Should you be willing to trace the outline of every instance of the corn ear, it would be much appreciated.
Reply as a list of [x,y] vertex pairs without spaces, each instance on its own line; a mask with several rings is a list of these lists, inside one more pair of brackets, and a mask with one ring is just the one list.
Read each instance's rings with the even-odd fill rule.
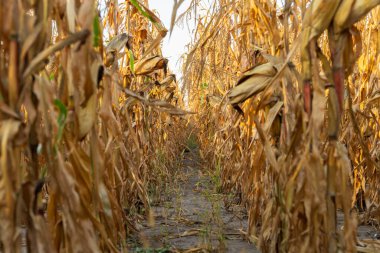
[[[303,67],[305,68],[305,64],[308,64],[309,60],[307,49],[311,40],[314,38],[319,36],[322,32],[328,28],[340,3],[340,0],[316,0],[311,3],[309,8],[307,10],[303,19],[302,37],[301,52],[301,56],[303,60]],[[304,63],[305,61],[308,63]]]
[[342,0],[314,0],[310,5],[310,6],[306,12],[303,21],[303,43],[309,44],[310,40],[319,36],[322,32],[328,28],[341,1]]
[[311,40],[319,36],[322,32],[328,28],[340,3],[340,0],[314,0],[310,5],[305,14],[303,21],[301,50],[301,56],[302,64],[304,79],[310,79],[311,75],[311,67],[309,51],[308,50]]
[[117,54],[123,47],[127,47],[129,50],[132,46],[132,37],[126,34],[125,32],[114,37],[110,42],[106,48],[106,59],[105,64],[107,67],[112,65],[117,59]]
[[166,68],[168,61],[167,59],[160,56],[153,56],[151,57],[145,58],[136,62],[135,65],[135,74],[138,75],[144,75],[151,74],[153,71],[161,69],[166,69]]
[[126,33],[122,33],[114,37],[109,43],[106,48],[106,52],[116,51],[116,52],[120,51],[123,47],[131,48],[132,36],[131,36]]
[[277,74],[277,70],[273,64],[269,63],[266,63],[261,65],[256,66],[249,70],[243,73],[237,82],[236,86],[229,91],[228,96],[229,100],[232,105],[235,105],[242,102],[264,90],[267,86],[272,78]]
[[376,6],[380,4],[380,0],[343,0],[341,4],[340,4],[333,21],[334,29],[334,33],[340,33],[344,30],[349,28],[364,16],[372,9]]

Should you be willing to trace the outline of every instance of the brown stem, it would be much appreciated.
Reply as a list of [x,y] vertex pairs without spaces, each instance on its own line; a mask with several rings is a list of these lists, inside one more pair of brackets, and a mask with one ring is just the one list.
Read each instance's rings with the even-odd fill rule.
[[312,105],[312,100],[311,85],[311,81],[309,80],[305,80],[304,83],[303,87],[304,99],[304,108],[306,112],[309,116],[311,115]]
[[338,117],[340,120],[340,116],[343,110],[344,96],[344,73],[343,68],[339,68],[334,70],[333,75],[336,93],[338,98],[339,106],[339,117]]
[[19,86],[18,65],[19,67],[18,60],[18,55],[19,47],[18,43],[16,39],[12,39],[10,43],[10,53],[9,57],[10,59],[8,75],[9,84],[8,87],[8,97],[10,106],[14,109],[16,109],[19,93]]
[[327,226],[328,240],[328,252],[333,253],[337,252],[337,243],[336,222],[337,218],[336,213],[336,177],[337,165],[335,155],[334,157],[336,142],[331,140],[328,149],[328,160],[327,165],[328,163],[327,174]]

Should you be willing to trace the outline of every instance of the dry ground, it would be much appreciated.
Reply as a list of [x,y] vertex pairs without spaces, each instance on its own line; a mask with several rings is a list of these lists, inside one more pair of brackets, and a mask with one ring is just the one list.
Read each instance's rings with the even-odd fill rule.
[[147,222],[143,223],[140,229],[140,234],[136,244],[133,247],[132,252],[258,252],[253,245],[247,242],[244,238],[244,231],[247,227],[247,216],[243,209],[237,205],[232,206],[227,210],[224,204],[224,200],[230,196],[217,193],[215,185],[217,178],[209,175],[201,169],[201,164],[197,148],[184,153],[181,170],[179,173],[177,183],[173,181],[173,186],[169,191],[169,195],[168,199],[153,207],[155,223],[153,227],[148,226]]

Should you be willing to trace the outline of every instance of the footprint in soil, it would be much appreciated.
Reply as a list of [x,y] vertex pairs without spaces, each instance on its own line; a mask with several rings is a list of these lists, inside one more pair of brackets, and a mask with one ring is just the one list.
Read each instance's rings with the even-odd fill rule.
[[200,167],[200,158],[197,148],[184,153],[184,158],[182,162],[182,167],[177,186],[171,189],[171,201],[168,201],[152,208],[154,213],[155,226],[149,227],[147,223],[142,224],[140,230],[139,243],[139,247],[135,246],[132,250],[132,252],[200,252],[259,252],[254,246],[244,239],[244,235],[242,231],[247,229],[247,216],[242,207],[236,206],[232,211],[228,211],[224,208],[223,199],[225,196],[216,192],[214,183],[212,177],[202,174]]

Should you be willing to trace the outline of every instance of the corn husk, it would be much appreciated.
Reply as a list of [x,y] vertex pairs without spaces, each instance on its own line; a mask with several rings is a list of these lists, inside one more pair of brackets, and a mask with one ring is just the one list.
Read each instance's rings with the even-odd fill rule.
[[151,57],[145,58],[136,62],[135,65],[135,74],[138,75],[145,75],[150,74],[156,70],[163,69],[165,69],[167,65],[168,61],[167,59],[160,56],[153,56]]
[[380,0],[343,0],[341,4],[340,4],[333,21],[334,29],[334,33],[340,33],[344,30],[349,28],[355,23],[363,17],[371,10],[376,6],[380,4]]
[[125,47],[129,48],[131,44],[132,36],[131,36],[126,33],[122,33],[112,38],[112,39],[109,43],[106,48],[106,53],[108,53],[114,51],[118,52]]
[[301,55],[303,74],[305,80],[311,79],[311,62],[309,50],[310,42],[314,39],[320,36],[329,26],[339,5],[340,0],[316,0],[312,2],[307,10],[303,19],[303,24],[301,38],[302,36],[301,49]]
[[230,103],[233,105],[244,102],[246,100],[264,90],[267,86],[272,78],[276,75],[277,71],[276,67],[271,63],[266,63],[261,65],[256,66],[249,70],[243,73],[237,82],[236,86],[229,91],[228,96]]
[[106,58],[105,65],[107,66],[111,66],[115,61],[118,58],[117,55],[124,47],[129,48],[127,49],[131,48],[132,38],[132,36],[131,36],[126,33],[122,33],[114,37],[109,43],[106,48]]
[[302,28],[303,32],[302,37],[303,35],[303,44],[309,43],[311,39],[317,37],[324,31],[328,28],[341,1],[342,0],[316,0],[312,2],[307,10],[303,19],[303,26]]

